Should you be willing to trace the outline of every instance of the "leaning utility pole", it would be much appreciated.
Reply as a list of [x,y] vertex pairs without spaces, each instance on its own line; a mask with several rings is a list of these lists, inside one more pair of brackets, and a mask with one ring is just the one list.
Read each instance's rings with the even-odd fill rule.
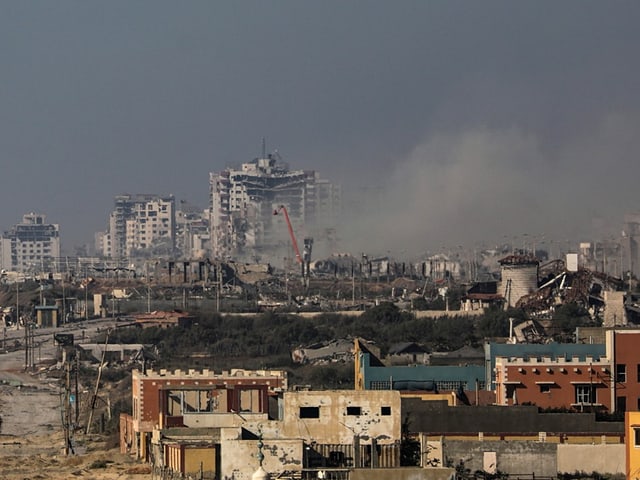
[[93,414],[97,400],[98,391],[101,379],[102,372],[105,362],[106,353],[108,344],[109,336],[111,330],[109,328],[106,333],[105,343],[101,358],[101,361],[98,370],[98,375],[96,381],[94,392],[91,401],[90,405],[89,416],[86,429],[86,434],[90,434],[93,417]]

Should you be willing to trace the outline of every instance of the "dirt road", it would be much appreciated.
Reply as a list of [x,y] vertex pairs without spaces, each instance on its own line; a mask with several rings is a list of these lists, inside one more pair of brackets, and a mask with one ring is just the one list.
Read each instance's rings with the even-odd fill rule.
[[[73,454],[65,455],[65,438],[62,427],[62,401],[64,397],[61,382],[56,376],[56,352],[58,347],[54,345],[52,332],[39,332],[36,342],[38,349],[35,364],[25,370],[25,354],[23,350],[8,352],[0,351],[0,478],[7,480],[41,479],[60,480],[72,478],[82,478],[99,480],[126,479],[148,480],[151,476],[147,465],[140,465],[128,456],[120,454],[114,438],[106,438],[96,435],[85,435],[81,429],[73,434]],[[11,345],[24,334],[18,331],[5,332],[6,344]],[[69,328],[64,333],[73,332],[80,335],[80,325],[76,330]]]

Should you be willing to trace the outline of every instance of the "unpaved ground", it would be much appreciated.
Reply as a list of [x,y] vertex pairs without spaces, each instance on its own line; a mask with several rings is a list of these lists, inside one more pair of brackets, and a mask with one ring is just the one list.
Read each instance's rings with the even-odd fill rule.
[[24,480],[39,479],[46,480],[90,479],[101,480],[127,479],[146,480],[151,478],[148,466],[139,464],[130,457],[119,453],[117,439],[94,435],[86,435],[81,431],[74,432],[73,439],[75,454],[64,455],[64,435],[62,427],[61,389],[59,380],[52,377],[43,365],[50,364],[54,353],[53,346],[43,345],[41,365],[32,372],[24,372],[24,355],[21,351],[0,354],[0,480]]
[[74,478],[81,478],[101,480],[124,479],[149,479],[150,475],[147,466],[138,464],[128,456],[120,454],[113,438],[106,439],[96,435],[88,436],[81,432],[75,432],[74,440],[75,455],[65,455],[63,450],[64,442],[60,412],[60,397],[57,391],[49,385],[42,387],[18,385],[15,379],[12,384],[0,384],[0,414],[2,421],[0,428],[0,478],[6,480],[44,479],[59,480]]
[[77,455],[64,455],[61,447],[64,443],[61,431],[46,435],[35,435],[24,438],[10,440],[3,436],[0,448],[0,477],[4,480],[21,480],[32,479],[65,480],[76,478],[80,479],[113,480],[118,479],[125,480],[134,479],[145,480],[151,478],[148,466],[138,464],[128,456],[120,454],[117,449],[109,448],[101,441],[89,438],[83,440],[81,445],[76,446],[83,451]]

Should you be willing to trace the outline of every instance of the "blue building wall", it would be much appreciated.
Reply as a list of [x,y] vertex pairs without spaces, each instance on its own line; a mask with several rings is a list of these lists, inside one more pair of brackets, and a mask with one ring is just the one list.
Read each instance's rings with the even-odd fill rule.
[[455,390],[460,386],[465,390],[476,390],[476,381],[480,382],[480,388],[483,387],[485,372],[484,366],[473,365],[469,366],[371,366],[371,353],[359,352],[360,357],[361,373],[365,390],[397,389],[402,390],[433,390],[435,386],[438,391]]
[[367,390],[395,389],[400,390],[457,390],[461,385],[463,389],[472,391],[476,389],[476,384],[482,389],[495,390],[495,365],[497,357],[528,358],[535,357],[539,358],[548,357],[552,359],[564,358],[569,359],[576,357],[583,361],[588,357],[597,358],[606,356],[606,344],[574,344],[560,343],[538,344],[520,344],[486,343],[484,347],[485,355],[484,366],[475,365],[461,366],[432,366],[424,365],[402,366],[386,366],[377,357],[361,346],[357,349],[356,374],[356,384]]

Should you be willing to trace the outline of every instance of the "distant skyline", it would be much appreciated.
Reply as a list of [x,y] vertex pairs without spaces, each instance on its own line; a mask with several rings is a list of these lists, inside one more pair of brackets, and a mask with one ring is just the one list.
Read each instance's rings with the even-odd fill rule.
[[[292,168],[313,169],[332,182],[342,184],[349,211],[340,228],[345,250],[427,252],[445,245],[468,245],[543,233],[549,238],[581,238],[593,234],[594,224],[619,233],[625,211],[639,211],[640,145],[640,67],[638,58],[640,6],[637,2],[553,1],[372,1],[362,2],[288,0],[228,2],[150,0],[94,2],[69,1],[43,2],[0,2],[0,145],[3,185],[0,191],[0,230],[6,231],[30,211],[46,214],[48,222],[60,224],[63,251],[71,254],[75,245],[93,242],[93,232],[104,230],[116,195],[123,193],[169,194],[205,208],[208,195],[208,174],[258,157],[265,136],[268,152],[277,149]],[[350,197],[368,191],[366,201],[351,202]]]

